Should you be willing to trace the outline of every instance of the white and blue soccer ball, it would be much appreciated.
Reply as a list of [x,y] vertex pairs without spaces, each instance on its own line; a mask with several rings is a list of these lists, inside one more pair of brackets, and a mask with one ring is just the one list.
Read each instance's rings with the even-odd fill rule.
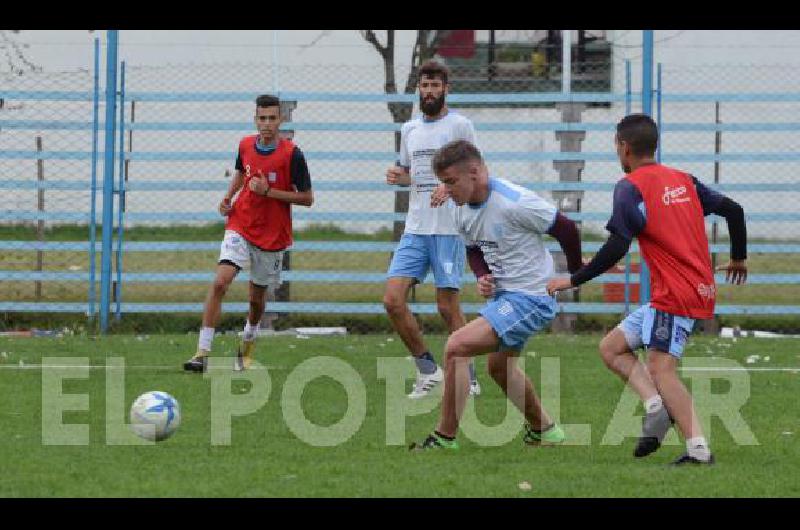
[[181,419],[180,405],[176,399],[168,393],[160,391],[150,391],[141,395],[133,402],[130,412],[130,425],[135,434],[149,441],[160,441],[169,438],[179,427]]

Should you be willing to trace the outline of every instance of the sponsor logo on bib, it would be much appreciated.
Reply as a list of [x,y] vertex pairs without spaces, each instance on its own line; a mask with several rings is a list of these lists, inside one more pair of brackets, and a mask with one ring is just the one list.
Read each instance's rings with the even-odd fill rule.
[[678,203],[689,202],[691,197],[686,197],[687,190],[685,186],[680,186],[675,188],[671,188],[665,185],[663,196],[662,194],[662,200],[665,205],[669,205]]

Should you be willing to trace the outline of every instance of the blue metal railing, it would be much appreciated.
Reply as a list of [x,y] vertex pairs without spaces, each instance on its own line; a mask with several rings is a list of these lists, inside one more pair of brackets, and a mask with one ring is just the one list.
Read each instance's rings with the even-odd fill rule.
[[[141,181],[126,183],[123,174],[124,162],[154,162],[168,160],[230,160],[230,152],[152,151],[124,152],[124,131],[251,130],[251,122],[176,122],[162,121],[125,124],[124,105],[127,100],[182,103],[196,101],[252,101],[255,94],[206,92],[171,93],[155,92],[126,92],[124,62],[118,94],[112,63],[116,63],[116,35],[110,32],[107,73],[105,122],[99,122],[99,41],[95,41],[95,91],[0,91],[0,97],[23,100],[92,101],[94,112],[93,121],[0,120],[0,128],[24,130],[92,130],[93,139],[92,151],[1,151],[0,158],[26,160],[92,160],[92,183],[74,181],[31,181],[12,179],[0,181],[0,189],[91,190],[92,204],[89,214],[72,211],[0,211],[0,221],[58,221],[89,224],[89,241],[68,242],[0,241],[0,250],[86,251],[91,262],[89,272],[32,271],[0,271],[0,280],[90,282],[87,304],[0,302],[0,311],[79,311],[95,315],[95,253],[102,251],[100,314],[102,325],[108,326],[113,214],[111,195],[118,194],[115,312],[118,319],[125,311],[201,311],[202,304],[143,304],[122,302],[121,287],[125,282],[207,282],[213,277],[211,273],[190,271],[183,272],[123,273],[122,252],[217,251],[220,242],[126,242],[123,250],[125,192],[194,191],[225,190],[227,182],[207,180],[188,182]],[[453,104],[484,103],[624,102],[626,113],[630,113],[632,99],[643,96],[631,90],[630,62],[626,63],[626,92],[622,94],[541,94],[460,94],[448,96]],[[800,102],[800,93],[724,94],[663,94],[659,64],[657,83],[657,116],[661,123],[661,102]],[[713,162],[752,163],[800,161],[800,152],[765,152],[712,154],[699,152],[660,153],[665,162]],[[665,134],[680,132],[800,132],[800,122],[760,123],[664,123],[660,130]],[[613,132],[615,123],[512,123],[484,122],[475,124],[477,130],[491,132],[562,131]],[[486,151],[487,161],[532,161],[579,160],[617,163],[614,152],[516,152]],[[292,270],[283,275],[288,282],[312,282],[382,283],[386,275],[377,272]],[[630,284],[641,276],[631,273],[628,255],[624,274],[607,274],[595,280],[595,284],[625,283],[624,304],[562,304],[562,311],[581,313],[628,312],[630,304]],[[279,94],[286,100],[330,102],[416,102],[417,95],[287,92]],[[396,242],[298,241],[291,252],[392,252]],[[270,304],[270,311],[353,313],[384,313],[382,304],[314,303],[281,302]],[[382,133],[398,131],[400,123],[290,122],[282,128],[300,131],[370,132]],[[293,214],[298,221],[402,221],[406,215],[388,212],[323,212],[303,211]],[[127,221],[191,222],[220,220],[216,212],[127,212]],[[338,151],[306,151],[307,159],[338,161],[366,160],[392,162],[396,154],[390,152]],[[522,183],[529,189],[547,191],[612,191],[614,183],[583,181]],[[323,192],[394,192],[381,182],[331,181],[314,181],[315,190]],[[777,193],[798,191],[796,183],[774,182],[709,185],[724,192]],[[800,314],[800,306],[770,306],[718,305],[717,314]],[[100,156],[105,159],[103,207],[103,242],[96,242],[96,163]],[[761,285],[791,285],[800,283],[800,274],[751,274],[747,281]],[[748,212],[748,222],[800,222],[800,212]],[[748,244],[749,253],[800,253],[800,244]],[[606,221],[610,212],[568,213],[569,218],[585,221]],[[118,182],[114,187],[115,131],[120,134]],[[416,304],[414,310],[423,313],[435,313],[434,304]],[[97,139],[100,126],[106,130],[104,151],[98,150]],[[709,245],[712,252],[729,252],[728,244]],[[584,251],[595,252],[602,243],[584,242]],[[225,304],[225,310],[245,310],[246,304]],[[117,97],[120,105],[119,126],[114,122]],[[560,248],[555,243],[547,242],[551,251]],[[236,281],[247,281],[245,273]],[[467,304],[465,312],[476,309]]]
[[114,162],[115,122],[117,74],[118,30],[108,30],[106,81],[106,106],[104,163],[102,241],[101,268],[100,315],[100,327],[102,332],[107,331],[109,322],[111,260],[113,221]]
[[[333,241],[296,241],[289,251],[294,252],[312,251],[317,252],[394,252],[397,242]],[[168,241],[150,242],[132,241],[126,243],[125,252],[165,252],[188,251],[215,251],[219,249],[219,241],[196,242]],[[51,242],[31,240],[0,240],[0,250],[49,251],[85,251],[88,243],[79,241],[67,242]],[[784,244],[780,243],[762,244],[748,244],[748,251],[753,254],[800,254],[800,244]],[[582,251],[589,253],[596,252],[602,246],[603,242],[582,242]],[[727,253],[730,249],[729,244],[709,244],[709,252],[714,253]],[[551,251],[558,251],[561,247],[556,243],[546,241],[545,246]],[[639,253],[638,244],[634,241],[631,245],[630,253]],[[96,250],[101,250],[100,244],[96,242]]]
[[121,62],[120,85],[119,140],[118,183],[116,191],[118,199],[117,241],[116,262],[115,266],[117,277],[115,284],[115,317],[118,322],[121,318],[122,282],[122,264],[123,250],[124,228],[123,214],[125,207],[125,176],[124,171],[125,155],[124,144],[125,120],[125,61]]
[[[676,122],[662,124],[661,133],[686,132],[795,132],[800,131],[800,122],[789,122],[771,123],[767,122],[687,123]],[[478,122],[473,124],[477,131],[496,132],[556,132],[560,131],[611,132],[615,131],[615,123],[557,122],[515,123],[493,122]],[[353,132],[398,132],[403,124],[379,122],[284,122],[281,126],[281,130],[306,131]],[[131,123],[126,126],[127,130],[136,131],[249,131],[252,126],[250,122],[149,122]],[[54,122],[50,120],[0,120],[0,128],[11,130],[92,130],[94,125],[92,121],[70,121]],[[98,127],[103,128],[105,124],[101,122]]]
[[[510,103],[524,104],[543,103],[624,103],[626,97],[624,93],[617,94],[605,92],[597,93],[574,93],[565,95],[559,92],[537,93],[524,93],[448,94],[448,102],[453,104]],[[800,92],[720,93],[672,93],[663,95],[663,102],[672,103],[706,103],[710,102],[749,103],[777,103],[782,102],[795,103],[800,102]],[[253,92],[128,92],[128,99],[145,102],[169,102],[180,103],[203,102],[252,102],[259,93]],[[276,94],[282,99],[303,102],[368,102],[381,103],[400,102],[413,103],[418,101],[418,95],[412,94],[350,93],[345,92],[280,92]],[[0,90],[0,97],[9,100],[48,101],[93,101],[93,94],[89,91],[48,91],[26,90]],[[633,99],[641,97],[641,92],[630,92]]]
[[[385,312],[383,304],[357,303],[319,303],[289,302],[270,302],[269,311],[281,313],[319,313],[342,314],[380,314]],[[715,311],[719,315],[800,315],[800,306],[778,306],[781,311],[775,311],[774,306],[758,305],[717,305]],[[155,313],[178,312],[197,313],[203,310],[203,303],[129,303],[123,304],[122,313]],[[560,310],[566,313],[589,314],[611,314],[624,312],[624,303],[592,303],[561,303]],[[28,312],[43,311],[43,304],[26,302],[0,302],[0,311],[9,312]],[[85,313],[89,306],[85,303],[49,303],[46,307],[47,312]],[[438,310],[436,304],[413,303],[408,305],[412,312],[420,314],[437,314]],[[223,312],[246,312],[250,306],[245,303],[223,303],[222,308]],[[468,314],[476,314],[483,304],[463,303],[462,310]]]

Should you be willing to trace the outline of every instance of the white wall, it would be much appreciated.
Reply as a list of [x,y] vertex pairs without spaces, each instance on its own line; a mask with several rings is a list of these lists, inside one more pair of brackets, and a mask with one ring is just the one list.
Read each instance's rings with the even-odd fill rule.
[[[120,57],[131,66],[164,66],[170,64],[219,64],[219,68],[164,68],[137,75],[131,67],[130,86],[141,84],[137,90],[249,90],[254,86],[270,89],[274,78],[269,70],[277,53],[278,63],[303,74],[278,80],[283,90],[323,90],[382,91],[382,61],[373,48],[355,30],[279,30],[277,49],[273,45],[273,31],[120,31]],[[800,31],[766,31],[656,30],[655,35],[655,61],[665,64],[665,92],[799,91],[800,82],[800,42]],[[98,35],[104,43],[107,32],[57,31],[26,31],[12,38],[28,44],[27,58],[47,71],[92,69],[92,40]],[[248,105],[185,106],[150,104],[136,110],[140,120],[246,120]],[[385,104],[361,105],[308,103],[297,109],[297,121],[389,121]],[[365,133],[330,134],[304,132],[298,140],[305,151],[335,151],[344,137],[352,150],[377,151],[392,149],[391,134]],[[726,164],[722,165],[722,182],[768,181],[797,182],[800,163]],[[559,151],[553,133],[478,133],[482,148],[493,151]],[[213,162],[195,165],[132,163],[132,179],[181,178],[184,169],[200,180],[218,178],[232,163]],[[641,30],[611,30],[607,36],[615,45],[615,92],[624,90],[623,61],[630,58],[634,64],[633,90],[640,89]],[[724,134],[723,151],[790,151],[798,144],[800,133]],[[723,121],[800,121],[799,104],[764,106],[723,104]],[[380,179],[384,162],[346,164],[309,160],[314,179]],[[349,198],[340,193],[320,194],[315,211],[348,209],[355,200],[363,210],[392,211],[391,194],[377,192]],[[462,111],[476,121],[558,121],[560,117],[554,109],[526,109],[522,111],[467,109]],[[559,178],[550,163],[493,163],[497,174],[521,181],[551,181]],[[756,194],[736,196],[751,211],[794,211],[800,193]],[[665,152],[713,153],[713,133],[672,134],[663,136]],[[665,121],[713,122],[713,104],[664,106]],[[238,132],[208,133],[191,139],[192,150],[233,151]],[[620,174],[616,163],[588,162],[584,180],[614,182]],[[397,31],[397,64],[409,63],[415,31]],[[750,234],[786,237],[798,224],[777,223],[753,225]],[[586,110],[583,121],[610,123],[620,118],[624,109],[615,108]],[[603,132],[588,133],[583,151],[611,151],[610,134]],[[191,211],[214,209],[217,194],[209,193],[184,202],[174,207]],[[0,170],[0,178],[28,178],[32,165],[5,161]],[[584,211],[603,211],[610,206],[610,193],[587,193]],[[156,132],[137,136],[137,150],[163,150],[166,144]],[[5,149],[32,149],[31,138],[3,130]],[[48,163],[48,174],[63,165],[64,178],[85,178],[85,164],[66,162],[59,165]],[[152,203],[152,194],[130,194],[130,209],[164,209]],[[686,164],[684,168],[705,181],[713,178],[713,164]],[[78,149],[79,134],[65,131],[61,149]],[[41,111],[17,111],[14,118],[41,119]],[[31,193],[20,193],[19,208],[28,209]],[[79,119],[79,111],[64,103],[58,112],[75,112],[69,119]],[[182,135],[174,148],[189,149],[188,135]],[[230,67],[231,63],[262,65],[261,69]],[[181,113],[190,107],[199,114],[188,118]],[[49,133],[46,149],[59,139]],[[0,51],[0,74],[6,66]],[[398,72],[398,82],[404,81],[405,72]]]

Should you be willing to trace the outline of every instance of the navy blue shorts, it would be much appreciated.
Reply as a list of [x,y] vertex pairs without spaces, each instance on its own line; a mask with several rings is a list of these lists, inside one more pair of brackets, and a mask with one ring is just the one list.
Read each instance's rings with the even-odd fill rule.
[[629,315],[617,326],[624,334],[629,347],[633,351],[640,347],[645,347],[668,353],[677,358],[681,358],[685,344],[694,327],[695,320],[687,317],[675,315],[653,308],[648,304],[641,307]]

